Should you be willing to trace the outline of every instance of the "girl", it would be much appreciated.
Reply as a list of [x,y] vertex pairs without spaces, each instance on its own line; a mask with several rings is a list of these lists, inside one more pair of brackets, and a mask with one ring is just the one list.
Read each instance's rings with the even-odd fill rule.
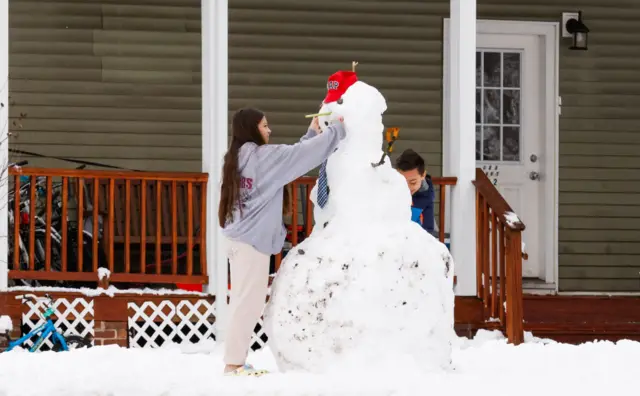
[[346,133],[341,120],[329,126],[325,132],[321,134],[316,117],[312,122],[306,135],[295,145],[282,145],[268,144],[271,132],[264,114],[257,109],[247,108],[236,111],[232,121],[232,139],[230,147],[225,155],[218,218],[224,234],[229,240],[228,258],[230,263],[231,285],[230,313],[224,359],[225,363],[224,372],[230,375],[262,375],[265,370],[255,370],[252,366],[245,364],[254,328],[262,313],[267,293],[270,256],[282,250],[286,234],[282,218],[284,208],[288,207],[288,195],[284,189],[286,185],[319,165],[330,156]]

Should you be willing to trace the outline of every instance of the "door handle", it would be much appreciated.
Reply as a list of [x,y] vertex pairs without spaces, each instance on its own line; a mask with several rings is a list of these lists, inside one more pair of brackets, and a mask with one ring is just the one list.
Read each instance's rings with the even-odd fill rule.
[[540,178],[540,174],[538,172],[532,171],[529,174],[529,178],[534,181],[538,180],[539,182]]

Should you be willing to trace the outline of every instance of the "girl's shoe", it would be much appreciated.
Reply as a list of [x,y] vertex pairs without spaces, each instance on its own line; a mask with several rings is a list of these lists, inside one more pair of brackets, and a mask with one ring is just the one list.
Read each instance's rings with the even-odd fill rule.
[[245,364],[245,365],[234,370],[223,374],[226,376],[253,376],[257,377],[268,373],[268,370],[256,370],[253,366],[249,364]]

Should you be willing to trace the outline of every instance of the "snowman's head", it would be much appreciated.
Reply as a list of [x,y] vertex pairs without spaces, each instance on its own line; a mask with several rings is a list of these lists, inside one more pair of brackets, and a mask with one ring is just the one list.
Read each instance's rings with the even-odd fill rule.
[[329,103],[323,103],[319,112],[320,114],[331,113],[328,115],[323,115],[319,116],[319,122],[320,126],[323,131],[330,125],[332,121],[337,120],[340,116],[344,117],[345,122],[352,123],[350,122],[361,123],[366,122],[379,121],[382,115],[387,109],[386,101],[380,92],[372,86],[361,81],[357,81],[347,89],[345,93],[338,99]]
[[319,125],[323,132],[327,130],[325,129],[334,121],[338,120],[339,116],[334,110],[334,106],[337,102],[332,102],[330,103],[323,103],[319,111],[319,114],[325,114],[330,113],[327,115],[321,115],[318,117]]

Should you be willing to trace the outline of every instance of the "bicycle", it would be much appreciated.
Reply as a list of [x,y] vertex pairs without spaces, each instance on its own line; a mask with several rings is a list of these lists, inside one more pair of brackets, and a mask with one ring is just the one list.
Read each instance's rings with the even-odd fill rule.
[[[62,237],[62,219],[66,214],[62,214],[62,198],[63,182],[52,183],[51,202],[40,202],[47,195],[47,178],[43,176],[35,177],[36,200],[35,213],[31,214],[30,209],[31,205],[30,194],[31,185],[33,180],[25,175],[21,180],[19,191],[12,190],[9,194],[9,229],[13,230],[15,221],[19,220],[20,224],[19,234],[10,233],[9,259],[15,255],[13,237],[18,239],[19,268],[25,270],[29,269],[29,255],[33,253],[34,261],[34,270],[39,271],[45,270],[45,263],[47,254],[51,255],[51,271],[62,271],[62,244],[67,244],[67,270],[73,272],[77,271],[90,272],[93,255],[92,250],[92,239],[97,237],[101,246],[103,220],[101,215],[98,219],[99,231],[97,236],[93,235],[93,216],[85,218],[83,222],[83,246],[79,247],[77,241],[77,224],[68,219],[66,242]],[[50,286],[69,287],[74,283],[79,286],[80,282],[56,281],[44,281],[17,279],[12,282],[14,286],[21,283],[26,286]],[[28,243],[31,226],[35,227],[34,234],[34,252],[29,252]],[[106,267],[106,257],[101,249],[99,252],[99,267]],[[45,220],[46,205],[51,205],[51,222],[49,226]],[[78,268],[77,256],[79,249],[82,249],[84,268]],[[20,205],[18,214],[14,214],[14,200],[16,196],[20,196]],[[87,210],[92,211],[91,201],[86,188],[84,193],[87,204]],[[51,239],[51,250],[47,253],[46,248],[47,230]],[[83,165],[75,169],[84,169]],[[24,160],[20,165],[27,164]]]
[[37,327],[22,337],[14,341],[10,337],[9,332],[0,335],[5,337],[8,341],[8,347],[5,352],[8,352],[15,348],[23,345],[29,340],[38,335],[39,337],[29,350],[30,352],[34,352],[38,351],[47,338],[51,337],[53,344],[53,351],[67,351],[84,347],[91,348],[91,341],[89,338],[76,335],[71,335],[65,336],[59,332],[52,321],[51,317],[55,312],[54,301],[49,294],[45,294],[45,297],[38,297],[32,294],[15,296],[16,299],[21,299],[23,304],[27,301],[31,301],[35,304],[39,301],[43,301],[46,308],[41,316],[45,321],[45,323]]

